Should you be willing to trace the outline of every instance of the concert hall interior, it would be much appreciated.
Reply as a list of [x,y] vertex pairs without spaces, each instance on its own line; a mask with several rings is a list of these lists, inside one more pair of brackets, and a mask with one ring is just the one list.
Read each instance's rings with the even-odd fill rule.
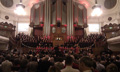
[[120,4],[120,0],[0,0],[0,72],[120,72]]

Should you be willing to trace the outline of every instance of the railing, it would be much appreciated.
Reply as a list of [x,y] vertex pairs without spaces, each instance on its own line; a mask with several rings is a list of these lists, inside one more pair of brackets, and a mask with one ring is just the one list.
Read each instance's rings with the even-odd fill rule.
[[111,35],[110,36],[108,39],[113,38],[119,36],[120,36],[120,32],[115,32]]

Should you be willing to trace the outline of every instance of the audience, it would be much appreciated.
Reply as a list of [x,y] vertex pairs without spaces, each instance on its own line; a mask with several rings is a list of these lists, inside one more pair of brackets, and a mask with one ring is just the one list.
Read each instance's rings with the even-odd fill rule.
[[[77,54],[75,53],[71,53],[70,51],[64,50],[66,52],[61,53],[57,55],[55,54],[55,50],[46,50],[41,51],[38,53],[33,53],[33,51],[29,50],[31,51],[27,53],[23,53],[13,52],[12,53],[9,51],[0,51],[0,72],[12,72],[10,71],[17,72],[46,72],[50,71],[55,70],[59,72],[59,69],[62,72],[66,72],[68,70],[78,72],[90,71],[95,72],[108,72],[112,71],[115,72],[119,72],[120,70],[120,65],[119,67],[120,61],[120,55],[116,55],[112,54],[109,52],[105,51],[100,54],[95,56],[92,52],[88,50],[84,50],[80,51],[81,52]],[[52,69],[48,69],[52,66],[54,67]],[[60,52],[59,49],[58,51]],[[112,66],[111,64],[112,62]]]
[[[62,47],[66,48],[65,47],[69,48],[73,47],[74,49],[77,45],[81,48],[92,47],[94,47],[96,42],[97,45],[97,43],[102,45],[102,43],[99,43],[103,40],[105,40],[105,36],[102,34],[92,34],[88,35],[88,36],[84,38],[80,37],[76,37],[75,39],[70,39],[64,43],[65,44],[60,46]],[[52,40],[51,42],[49,38],[43,38],[43,36],[36,36],[38,37],[32,36],[34,37],[27,35],[24,34],[24,33],[20,33],[16,35],[16,39],[17,41],[21,41],[22,42],[22,46],[35,47],[47,48],[45,47],[49,48],[54,46],[53,45]]]
[[[103,40],[106,38],[101,34],[90,34],[92,35],[88,35],[86,38],[82,38],[78,37],[74,40],[68,40],[63,46],[52,48],[54,49],[40,49],[38,52],[37,50],[35,51],[29,49],[28,53],[21,52],[17,49],[14,49],[10,51],[0,51],[0,72],[120,72],[120,55],[115,55],[109,50],[101,52],[102,53],[98,55],[94,55],[92,49],[92,47],[94,47],[94,45],[96,42],[100,43],[102,39]],[[42,36],[34,37],[29,36],[22,33],[21,33],[17,35],[16,36],[16,40],[22,42],[22,46],[25,46],[36,47],[36,46],[44,48],[49,47],[47,48],[53,47],[53,46],[52,42],[49,39],[45,38],[45,40]],[[84,49],[77,49],[78,46]],[[63,49],[59,47],[64,47],[64,49]]]
[[80,60],[80,62],[79,67],[81,72],[92,72],[93,68],[94,61],[90,58],[88,57],[82,57]]
[[20,33],[16,35],[16,40],[21,42],[23,47],[25,46],[34,47],[40,46],[41,47],[53,47],[53,45],[51,41],[47,38],[43,38],[43,36],[38,36],[36,37],[27,35],[23,33]]

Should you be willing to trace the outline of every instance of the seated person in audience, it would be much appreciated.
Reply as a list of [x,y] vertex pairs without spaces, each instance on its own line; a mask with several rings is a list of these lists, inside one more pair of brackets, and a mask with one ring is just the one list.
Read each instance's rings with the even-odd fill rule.
[[100,63],[100,56],[98,54],[98,57],[97,55],[95,59],[96,63],[96,69],[100,72],[104,72],[105,70],[105,66],[104,65]]
[[22,61],[21,59],[20,68],[18,72],[27,72],[27,68],[28,60],[27,59],[23,59]]
[[80,60],[79,65],[80,71],[83,72],[93,72],[93,66],[94,68],[93,64],[94,66],[94,61],[89,57],[82,57]]
[[64,64],[62,63],[63,61],[62,57],[57,57],[57,61],[55,62],[55,66],[59,68],[60,70],[64,68]]
[[11,61],[10,60],[10,56],[6,56],[5,58],[5,62],[4,60],[1,65],[2,71],[3,72],[11,72],[12,67],[13,65]]
[[65,68],[60,71],[62,72],[79,72],[79,70],[77,69],[72,68],[73,58],[71,56],[67,56],[65,60],[65,63],[66,67]]
[[13,64],[12,71],[18,71],[20,68],[20,62],[19,58],[15,58],[13,62],[12,61]]
[[43,59],[39,61],[38,66],[39,72],[48,72],[49,67],[54,65],[49,61],[49,56],[47,54],[46,56],[42,58]]
[[48,71],[49,72],[60,72],[60,69],[55,66],[51,66]]
[[115,64],[111,63],[113,64],[109,64],[106,68],[106,72],[118,72],[118,68]]
[[28,64],[27,66],[28,72],[37,72],[38,63],[37,62],[37,58],[36,57],[32,57],[32,59]]

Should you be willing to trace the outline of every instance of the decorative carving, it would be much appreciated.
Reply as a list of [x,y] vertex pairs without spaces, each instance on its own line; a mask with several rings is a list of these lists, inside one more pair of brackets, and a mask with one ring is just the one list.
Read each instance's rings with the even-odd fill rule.
[[5,19],[8,20],[9,18],[9,16],[5,16]]
[[106,26],[101,27],[102,31],[106,36],[108,38],[110,38],[115,37],[120,35],[120,24],[117,24],[113,23],[115,24],[110,23],[109,25],[104,25]]
[[10,22],[9,25],[6,21],[5,23],[1,22],[0,25],[0,29],[13,30],[15,30],[15,26],[13,26]]
[[108,21],[111,21],[112,19],[112,17],[108,17]]
[[104,32],[111,32],[118,31],[120,29],[119,26],[120,25],[113,23],[115,24],[110,23],[109,25],[106,24],[105,26],[101,27],[103,33]]
[[6,21],[5,23],[1,22],[0,23],[0,34],[1,36],[10,37],[11,35],[14,36],[15,34],[15,26],[13,26],[10,22],[9,25]]

